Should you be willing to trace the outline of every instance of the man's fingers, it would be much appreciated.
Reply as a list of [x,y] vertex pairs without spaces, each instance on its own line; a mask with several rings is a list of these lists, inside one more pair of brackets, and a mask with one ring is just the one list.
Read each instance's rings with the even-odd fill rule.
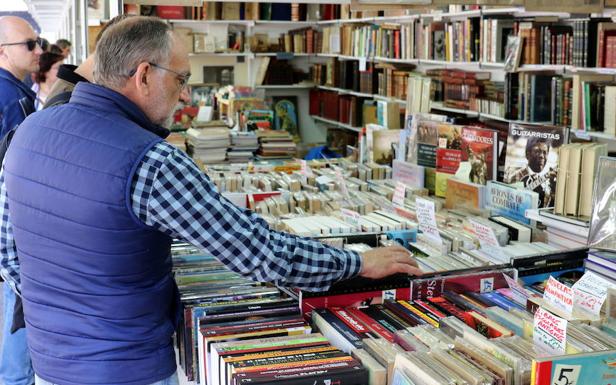
[[410,275],[417,276],[421,276],[423,273],[420,269],[407,264],[400,263],[396,265],[396,267],[398,272],[403,273]]
[[389,246],[384,249],[388,251],[388,252],[395,253],[399,253],[410,254],[410,251],[403,247],[404,246],[397,245],[393,245],[395,246]]
[[394,256],[396,262],[398,263],[402,263],[409,264],[413,266],[418,267],[418,264],[416,260],[409,254],[403,255],[398,254]]

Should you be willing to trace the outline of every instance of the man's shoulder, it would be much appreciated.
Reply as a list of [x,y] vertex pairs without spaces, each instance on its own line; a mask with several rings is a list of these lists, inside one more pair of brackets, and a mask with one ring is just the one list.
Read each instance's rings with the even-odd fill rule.
[[20,88],[11,81],[0,76],[0,105],[4,106],[20,98],[24,97],[24,95]]

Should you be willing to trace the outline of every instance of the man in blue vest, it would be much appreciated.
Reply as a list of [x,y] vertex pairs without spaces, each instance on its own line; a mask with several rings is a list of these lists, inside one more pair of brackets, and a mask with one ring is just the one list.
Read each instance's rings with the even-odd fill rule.
[[155,18],[131,17],[108,29],[97,46],[93,83],[78,83],[68,104],[39,112],[26,119],[14,136],[0,175],[0,261],[14,261],[19,254],[15,284],[22,294],[28,338],[37,384],[83,385],[88,384],[124,385],[177,384],[175,357],[171,337],[177,324],[177,291],[171,273],[170,243],[176,237],[202,247],[232,270],[259,281],[267,281],[308,290],[324,290],[337,281],[359,275],[373,279],[399,272],[418,275],[419,271],[406,250],[400,247],[378,249],[362,254],[329,247],[318,242],[271,230],[263,219],[250,212],[238,208],[219,195],[215,187],[187,155],[162,140],[170,132],[163,127],[170,118],[178,99],[187,97],[185,87],[191,71],[186,50],[167,24]]
[[[34,111],[34,104],[35,96],[34,92],[19,80],[38,69],[39,56],[42,52],[40,45],[40,40],[28,22],[18,17],[8,16],[0,18],[0,138],[4,137],[7,132],[22,122],[28,113]],[[7,385],[31,385],[34,380],[34,376],[27,347],[25,330],[23,329],[11,333],[11,329],[16,296],[14,284],[6,270],[2,269],[1,273],[4,280],[3,289],[3,316],[4,320],[0,350],[0,383]]]

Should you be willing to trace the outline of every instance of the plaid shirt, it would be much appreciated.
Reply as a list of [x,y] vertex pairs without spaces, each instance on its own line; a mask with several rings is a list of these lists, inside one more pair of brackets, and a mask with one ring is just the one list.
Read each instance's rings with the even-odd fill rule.
[[[292,286],[311,291],[326,290],[336,281],[356,276],[361,270],[361,258],[357,253],[331,247],[313,240],[271,230],[263,219],[251,212],[237,207],[220,195],[209,179],[186,154],[164,141],[147,152],[135,174],[132,184],[132,209],[136,216],[147,225],[157,229],[172,237],[184,240],[197,246],[217,258],[230,269],[254,280],[272,282],[282,286]],[[0,274],[16,292],[20,294],[19,264],[12,230],[4,177],[4,167],[0,173]]]

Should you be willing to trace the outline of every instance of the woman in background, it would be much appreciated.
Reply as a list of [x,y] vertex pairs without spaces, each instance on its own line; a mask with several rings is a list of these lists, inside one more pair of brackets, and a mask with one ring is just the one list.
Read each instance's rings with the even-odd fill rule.
[[34,79],[35,83],[33,84],[32,89],[36,94],[35,108],[38,111],[42,109],[49,93],[53,85],[57,79],[57,72],[64,59],[64,57],[60,54],[45,52],[40,56],[39,69],[34,75]]

